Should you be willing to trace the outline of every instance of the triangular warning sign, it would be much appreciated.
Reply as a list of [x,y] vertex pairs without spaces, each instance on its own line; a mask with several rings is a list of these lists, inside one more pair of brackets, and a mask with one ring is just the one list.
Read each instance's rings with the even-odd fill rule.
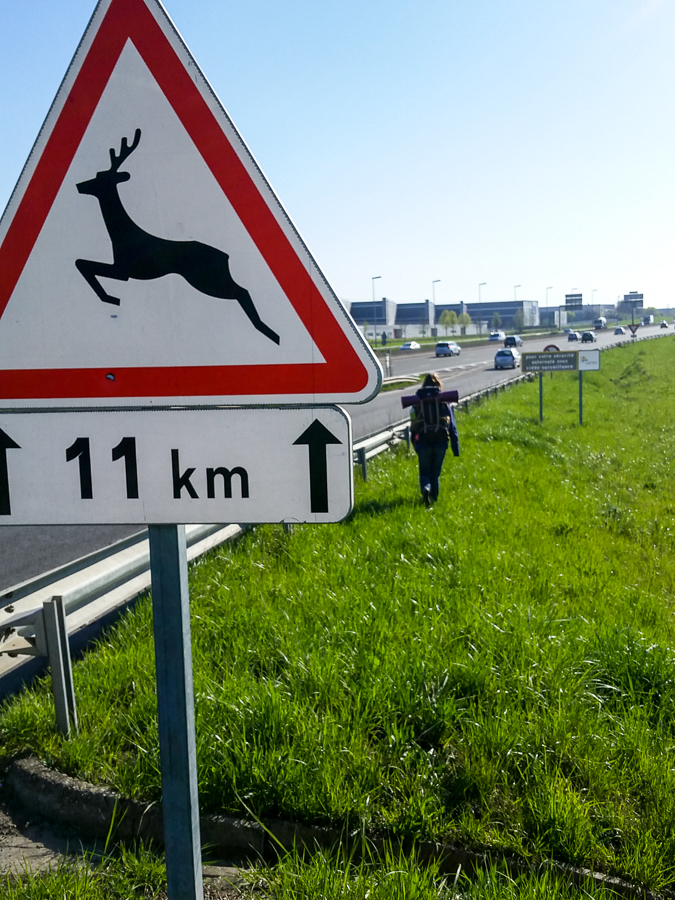
[[329,286],[158,0],[101,0],[95,12],[0,223],[0,407],[252,404],[299,404],[364,402],[378,391],[382,373],[370,349]]

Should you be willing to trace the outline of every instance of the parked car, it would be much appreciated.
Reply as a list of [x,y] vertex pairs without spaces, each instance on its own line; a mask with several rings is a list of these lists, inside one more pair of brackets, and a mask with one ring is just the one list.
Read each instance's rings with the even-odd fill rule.
[[625,328],[621,326],[617,326],[614,331],[615,336],[616,335],[624,335],[627,333],[626,332]]
[[505,333],[502,331],[492,331],[489,336],[489,341],[503,341],[505,338]]
[[668,324],[666,320],[665,319],[660,322],[660,328],[668,328]]
[[497,351],[494,360],[494,365],[495,369],[510,368],[514,369],[520,365],[520,354],[516,348],[504,348]]
[[461,351],[461,347],[454,341],[441,341],[436,344],[435,351],[435,356],[438,357],[460,355]]
[[582,343],[592,342],[597,342],[597,338],[595,332],[587,331],[582,334],[581,339]]
[[581,337],[579,333],[575,331],[570,331],[568,334],[568,342],[571,341],[580,341]]
[[523,345],[523,340],[520,336],[516,335],[510,335],[505,338],[504,343],[504,347],[518,347]]
[[420,349],[420,344],[414,340],[412,341],[408,341],[401,345],[399,349],[403,351],[416,350]]

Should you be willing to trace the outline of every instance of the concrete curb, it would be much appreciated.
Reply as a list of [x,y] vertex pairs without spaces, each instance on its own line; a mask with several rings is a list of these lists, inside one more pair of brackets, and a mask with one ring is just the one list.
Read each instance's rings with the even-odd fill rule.
[[[154,804],[125,799],[109,788],[93,785],[49,769],[33,756],[12,762],[4,784],[11,796],[29,811],[51,821],[85,833],[90,837],[105,839],[110,835],[118,842],[141,838],[161,845],[163,841],[161,808]],[[200,818],[202,843],[213,853],[229,858],[274,860],[280,850],[329,848],[341,842],[346,836],[337,829],[278,820],[267,820],[265,824],[228,816],[208,815]],[[675,897],[671,891],[657,895],[621,879],[593,871],[548,861],[537,864],[511,857],[499,850],[477,851],[442,843],[418,842],[414,846],[421,862],[437,862],[444,873],[455,873],[460,866],[469,876],[494,864],[505,864],[513,874],[544,870],[565,877],[577,887],[589,880],[623,897],[639,898]],[[368,843],[377,852],[391,845],[404,851],[412,849],[413,843],[395,838],[374,838]]]

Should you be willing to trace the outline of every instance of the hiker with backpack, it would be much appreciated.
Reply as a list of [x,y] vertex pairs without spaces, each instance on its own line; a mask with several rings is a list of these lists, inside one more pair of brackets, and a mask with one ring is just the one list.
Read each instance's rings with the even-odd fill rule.
[[429,506],[439,498],[439,478],[449,442],[454,456],[459,457],[459,440],[453,410],[440,396],[443,386],[437,374],[430,373],[425,376],[422,387],[416,393],[417,400],[413,404],[411,416],[411,432],[414,448],[418,456],[420,488],[425,505]]

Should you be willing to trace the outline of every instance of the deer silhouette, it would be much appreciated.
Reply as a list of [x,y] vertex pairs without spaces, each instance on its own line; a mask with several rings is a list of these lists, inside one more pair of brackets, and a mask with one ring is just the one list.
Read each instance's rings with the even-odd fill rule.
[[131,279],[151,280],[173,273],[180,275],[195,289],[209,296],[237,301],[255,328],[276,344],[280,343],[280,337],[261,320],[249,292],[234,281],[229,271],[229,256],[225,252],[198,241],[174,241],[152,235],[138,226],[127,213],[118,194],[118,185],[132,178],[128,172],[119,172],[120,167],[139,145],[142,130],[136,129],[131,146],[124,136],[118,155],[110,148],[110,169],[98,172],[94,178],[77,184],[78,192],[96,197],[112,244],[114,262],[112,264],[77,258],[74,264],[102,302],[120,305],[120,300],[106,293],[97,278],[102,277],[123,281]]

